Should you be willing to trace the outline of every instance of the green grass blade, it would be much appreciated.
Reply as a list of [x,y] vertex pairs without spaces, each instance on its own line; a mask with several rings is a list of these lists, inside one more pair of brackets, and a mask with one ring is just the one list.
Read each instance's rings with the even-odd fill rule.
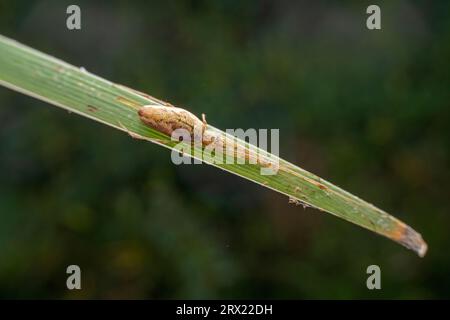
[[[9,88],[52,104],[126,132],[143,137],[150,141],[172,149],[177,143],[165,135],[143,124],[137,114],[137,109],[144,105],[160,105],[165,103],[150,96],[103,79],[88,72],[82,68],[78,68],[0,35],[0,84]],[[426,253],[427,247],[420,234],[399,220],[374,206],[307,171],[279,158],[281,168],[276,175],[266,176],[260,174],[260,164],[216,164],[211,157],[204,157],[203,161],[244,178],[286,195],[292,199],[329,213],[394,240],[422,256]],[[207,129],[220,133],[224,132],[209,125]],[[242,140],[239,143],[248,147]]]

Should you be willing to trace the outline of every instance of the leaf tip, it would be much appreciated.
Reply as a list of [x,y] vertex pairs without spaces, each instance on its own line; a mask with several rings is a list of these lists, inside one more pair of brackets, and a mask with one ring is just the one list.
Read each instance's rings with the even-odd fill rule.
[[419,256],[420,257],[424,257],[426,254],[428,249],[428,245],[427,244],[423,239],[420,233],[416,232],[415,230],[408,226],[406,226],[399,241],[401,244],[410,249],[416,252]]

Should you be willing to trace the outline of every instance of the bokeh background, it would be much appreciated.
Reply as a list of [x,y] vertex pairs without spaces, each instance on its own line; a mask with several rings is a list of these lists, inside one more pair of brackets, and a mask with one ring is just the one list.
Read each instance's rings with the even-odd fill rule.
[[[176,166],[170,162],[170,150],[134,140],[123,133],[4,88],[0,88],[0,298],[343,298],[449,298],[450,293],[449,130],[450,108],[450,1],[377,1],[382,11],[382,31],[369,31],[366,27],[366,8],[372,2],[356,1],[96,1],[0,1],[0,33],[104,77],[208,116],[209,122],[220,128],[280,128],[280,155],[395,215],[421,232],[429,245],[429,253],[424,259],[388,240],[317,210],[293,206],[284,196],[206,165]],[[66,290],[66,266],[77,263],[82,269],[82,291]],[[82,30],[66,30],[66,7],[78,3],[82,13]],[[372,264],[381,266],[382,290],[369,291],[366,287],[366,267]]]

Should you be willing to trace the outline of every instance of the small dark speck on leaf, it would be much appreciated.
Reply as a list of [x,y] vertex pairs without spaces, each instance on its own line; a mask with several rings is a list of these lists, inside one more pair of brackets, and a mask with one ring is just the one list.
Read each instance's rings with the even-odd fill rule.
[[98,111],[98,108],[94,106],[90,105],[87,105],[87,107],[88,111],[93,112]]

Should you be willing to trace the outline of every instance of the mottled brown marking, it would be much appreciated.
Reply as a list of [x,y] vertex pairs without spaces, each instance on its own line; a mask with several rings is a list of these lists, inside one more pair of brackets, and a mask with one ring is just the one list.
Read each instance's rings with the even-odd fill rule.
[[328,188],[322,184],[318,184],[317,186],[322,190],[327,190]]
[[422,258],[426,253],[428,248],[427,244],[423,240],[421,235],[410,227],[400,221],[396,221],[395,229],[391,231],[384,234],[394,240],[400,243],[404,246],[414,251]]
[[93,112],[95,112],[99,110],[99,108],[91,105],[87,105],[87,107],[88,111]]
[[140,108],[141,105],[131,100],[121,96],[117,96],[119,97],[116,97],[116,100],[123,104],[132,108],[136,109]]

